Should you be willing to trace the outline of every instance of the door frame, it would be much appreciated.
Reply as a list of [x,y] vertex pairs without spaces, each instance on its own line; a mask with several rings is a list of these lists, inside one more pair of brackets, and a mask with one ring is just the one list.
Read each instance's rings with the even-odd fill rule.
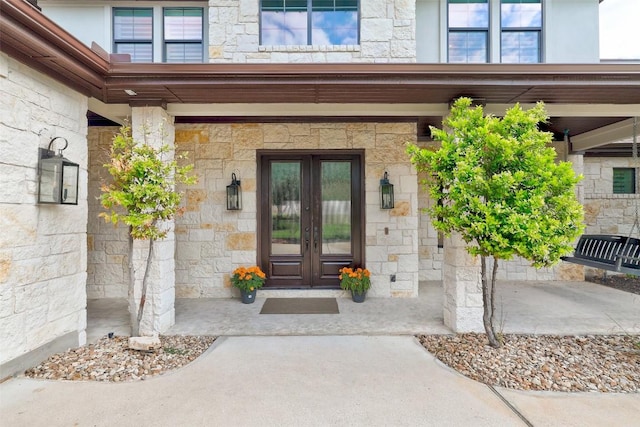
[[[269,197],[261,197],[268,189],[268,183],[263,181],[263,158],[268,157],[280,157],[284,160],[297,158],[303,156],[320,156],[329,158],[334,157],[338,160],[350,157],[357,157],[359,161],[359,168],[354,179],[358,180],[352,187],[360,201],[360,214],[357,227],[351,231],[354,239],[352,243],[354,257],[359,257],[359,261],[350,263],[365,266],[366,215],[365,184],[365,150],[343,150],[337,149],[321,150],[295,149],[293,150],[256,150],[257,169],[256,190],[256,202],[257,214],[256,218],[257,240],[257,262],[268,275],[269,265],[263,265],[264,258],[263,252],[268,246],[267,233],[262,232],[262,224],[263,215],[270,215]],[[294,286],[286,286],[268,287],[272,289],[339,289],[339,280],[336,273],[335,283],[330,285],[322,284],[314,286],[302,283]],[[319,279],[326,284],[327,280]]]

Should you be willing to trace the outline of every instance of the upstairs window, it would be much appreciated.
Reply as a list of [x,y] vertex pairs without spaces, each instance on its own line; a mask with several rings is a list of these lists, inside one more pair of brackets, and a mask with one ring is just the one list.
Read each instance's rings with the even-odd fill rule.
[[353,45],[358,44],[358,0],[261,0],[261,45]]
[[484,63],[488,62],[488,53],[489,7],[488,0],[448,0],[448,62],[453,63]]
[[164,62],[173,63],[201,63],[203,60],[203,8],[164,8],[164,23],[163,27],[164,33]]
[[130,54],[132,62],[153,62],[153,10],[150,8],[114,8],[113,13],[113,27],[114,53]]
[[501,62],[506,63],[537,63],[541,61],[542,4],[540,0],[501,0]]

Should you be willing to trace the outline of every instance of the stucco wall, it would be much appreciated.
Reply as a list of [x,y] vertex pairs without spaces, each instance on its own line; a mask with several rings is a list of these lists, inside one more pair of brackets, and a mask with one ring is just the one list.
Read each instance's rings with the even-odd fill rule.
[[[542,50],[542,62],[551,63],[599,63],[599,30],[598,13],[599,0],[543,0],[543,27],[541,44]],[[416,42],[417,62],[432,63],[447,62],[448,16],[446,0],[416,0]],[[490,63],[501,63],[500,0],[489,0],[490,10],[489,49]]]
[[[214,1],[206,2],[167,2],[167,6],[186,6],[205,7],[205,59],[211,62],[262,63],[378,63],[392,62],[407,63],[415,62],[432,63],[447,62],[447,0],[369,0],[360,2],[360,43],[356,45],[336,46],[260,46],[259,2],[255,0],[236,0]],[[599,0],[544,0],[543,7],[542,61],[550,63],[599,63]],[[108,51],[112,51],[111,28],[112,24],[111,7],[122,5],[116,2],[103,1],[78,6],[60,2],[43,0],[39,2],[44,13],[89,46],[94,41]],[[489,50],[490,62],[500,63],[500,0],[489,0],[490,8]],[[154,61],[162,61],[162,21],[161,8],[151,1],[124,2],[122,6],[154,7]]]
[[599,63],[599,0],[543,0],[544,23],[543,47],[544,62],[551,63]]
[[[87,193],[87,152],[86,145],[87,123],[86,117],[87,101],[86,97],[0,53],[0,158],[0,175],[2,179],[0,190],[0,307],[0,364],[13,360],[65,336],[73,336],[75,345],[84,344],[86,323]],[[37,175],[38,147],[46,148],[50,140],[56,136],[67,138],[69,145],[63,155],[80,165],[78,205],[37,205]]]

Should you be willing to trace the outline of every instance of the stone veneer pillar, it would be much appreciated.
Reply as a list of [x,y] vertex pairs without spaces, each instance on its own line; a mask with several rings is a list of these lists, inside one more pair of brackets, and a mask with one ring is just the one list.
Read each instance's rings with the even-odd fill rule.
[[[164,226],[170,230],[165,239],[154,241],[154,252],[149,271],[147,298],[143,316],[140,326],[140,336],[151,335],[155,332],[162,333],[175,324],[175,239],[174,235],[175,221],[164,221]],[[172,160],[174,156],[174,142],[175,136],[174,119],[162,107],[133,107],[132,112],[132,133],[136,141],[144,141],[157,148],[166,143],[171,147],[167,160]],[[142,281],[149,242],[137,240],[134,244],[135,289],[136,303],[138,303],[141,295]]]
[[[559,280],[574,281],[583,281],[585,277],[585,268],[581,265],[564,262],[560,262],[558,269],[559,273],[558,276]],[[573,170],[577,176],[584,175],[585,170],[584,165],[584,152],[578,152],[567,155],[567,161],[571,162]],[[584,178],[576,186],[575,192],[578,202],[585,206],[585,191]]]
[[480,277],[480,261],[478,257],[472,257],[466,250],[466,244],[458,234],[454,234],[449,238],[445,238],[444,245],[443,280],[444,296],[443,306],[444,314],[444,323],[455,332],[484,332],[483,321],[483,308],[482,291]]

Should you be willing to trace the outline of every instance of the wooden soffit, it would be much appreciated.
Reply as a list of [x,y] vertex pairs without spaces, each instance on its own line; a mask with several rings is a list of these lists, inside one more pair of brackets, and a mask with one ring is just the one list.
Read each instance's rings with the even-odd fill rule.
[[640,65],[625,64],[401,64],[146,64],[116,62],[102,51],[88,48],[24,0],[0,0],[0,49],[20,61],[105,104],[158,105],[177,104],[254,103],[315,103],[340,104],[361,103],[398,104],[447,103],[460,96],[472,96],[477,102],[502,104],[543,102],[570,104],[640,104]]

